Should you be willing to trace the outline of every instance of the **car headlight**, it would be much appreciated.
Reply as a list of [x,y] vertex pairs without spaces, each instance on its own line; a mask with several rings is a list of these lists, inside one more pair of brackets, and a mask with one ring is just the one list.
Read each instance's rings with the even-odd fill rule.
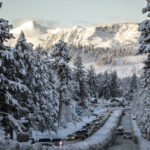
[[59,144],[61,147],[63,143],[62,142],[61,140],[59,143]]

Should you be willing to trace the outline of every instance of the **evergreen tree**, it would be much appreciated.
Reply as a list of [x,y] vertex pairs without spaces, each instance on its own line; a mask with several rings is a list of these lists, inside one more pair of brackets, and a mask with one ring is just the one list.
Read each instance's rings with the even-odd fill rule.
[[137,78],[136,74],[133,74],[133,75],[130,82],[130,89],[129,90],[130,100],[133,100],[135,94],[137,89]]
[[74,72],[75,70],[74,74],[75,72],[75,81],[77,85],[78,89],[76,90],[76,94],[78,99],[77,100],[79,105],[85,108],[87,103],[87,100],[89,96],[88,91],[89,93],[88,88],[88,86],[86,77],[86,73],[82,62],[82,56],[80,52],[78,52],[78,56],[75,61],[74,63],[75,67]]
[[[141,86],[137,92],[138,97],[135,98],[139,98],[138,99],[136,103],[137,103],[138,110],[137,112],[138,122],[143,133],[149,138],[150,138],[150,102],[150,20],[148,19],[147,19],[141,23],[139,27],[139,30],[141,33],[139,40],[139,47],[137,51],[137,54],[148,53],[148,57],[147,58],[144,62],[143,75],[141,76],[141,80],[139,85]],[[148,0],[147,1],[147,6],[141,11],[144,13],[148,13],[148,17],[150,17],[150,1]]]
[[93,66],[90,66],[90,68],[87,73],[87,81],[89,89],[90,95],[91,97],[95,97],[96,99],[97,95],[98,92],[97,91],[98,88],[97,77],[94,69]]
[[13,36],[13,35],[9,33],[9,31],[12,27],[12,25],[9,25],[7,20],[1,19],[0,20],[0,61],[0,88],[1,106],[0,110],[6,112],[10,113],[11,111],[11,114],[18,116],[20,112],[22,112],[23,107],[19,105],[18,101],[19,95],[29,92],[28,88],[23,83],[20,79],[18,75],[19,66],[20,60],[18,61],[15,57],[15,53],[14,55],[15,49],[8,47],[4,45],[4,42],[14,37]]
[[51,130],[49,129],[56,130],[57,115],[58,107],[58,100],[57,102],[58,96],[56,90],[56,84],[53,78],[53,72],[51,68],[51,64],[50,59],[47,55],[47,53],[39,49],[35,55],[36,61],[35,65],[36,69],[36,75],[34,78],[36,84],[34,87],[36,107],[35,110],[35,114],[38,114],[35,117],[38,122],[37,123],[40,128],[41,131],[43,131],[46,129]]
[[21,80],[22,80],[23,84],[27,86],[30,92],[27,94],[21,95],[20,100],[19,98],[19,103],[24,107],[28,110],[27,111],[28,115],[30,113],[30,109],[33,113],[33,109],[34,89],[35,84],[34,77],[35,73],[36,75],[36,71],[34,65],[35,64],[32,45],[31,43],[27,43],[26,40],[23,30],[20,34],[20,35],[15,46],[15,58],[19,61],[20,59],[20,69],[18,71],[18,75]]
[[66,43],[62,42],[64,41],[59,41],[55,46],[55,48],[51,55],[54,60],[54,66],[55,66],[59,81],[58,89],[57,90],[59,94],[59,106],[58,123],[58,127],[60,127],[62,121],[62,117],[63,107],[65,107],[65,105],[69,105],[70,102],[72,97],[71,95],[70,88],[71,90],[71,85],[72,73],[71,68],[70,68],[68,63],[70,62],[71,58],[71,56],[66,47]]
[[98,96],[99,98],[103,97],[103,91],[104,79],[104,75],[100,73],[100,74],[97,75],[98,89]]
[[104,81],[102,86],[103,90],[102,88],[103,92],[103,94],[104,98],[108,100],[111,96],[110,89],[110,76],[107,72],[107,70],[104,74]]
[[110,78],[110,87],[109,85],[110,91],[110,95],[113,99],[113,97],[118,97],[122,96],[121,93],[121,89],[119,88],[118,81],[117,73],[116,72],[112,72]]

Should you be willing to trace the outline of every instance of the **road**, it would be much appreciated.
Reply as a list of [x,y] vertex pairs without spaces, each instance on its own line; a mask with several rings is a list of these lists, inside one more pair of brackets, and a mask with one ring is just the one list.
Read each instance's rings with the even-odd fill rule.
[[[139,150],[138,144],[135,144],[133,140],[129,139],[123,139],[123,136],[118,135],[115,140],[114,143],[104,150]],[[131,116],[130,111],[126,111],[125,115],[123,116],[121,120],[120,125],[123,126],[125,132],[126,131],[131,131],[129,132],[133,133],[131,120]]]

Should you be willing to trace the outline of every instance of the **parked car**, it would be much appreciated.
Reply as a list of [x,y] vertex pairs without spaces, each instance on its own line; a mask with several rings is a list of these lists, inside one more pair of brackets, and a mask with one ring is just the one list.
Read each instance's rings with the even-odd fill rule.
[[104,114],[101,114],[102,119],[104,116]]
[[128,131],[125,131],[123,137],[123,138],[128,139],[132,139],[132,133]]
[[75,134],[75,139],[78,140],[83,140],[87,138],[88,137],[88,133],[87,132],[89,131],[85,130],[80,130],[82,131],[77,131]]
[[70,134],[72,135],[68,135],[66,138],[67,141],[74,141],[75,139],[75,134]]
[[93,124],[96,125],[100,127],[101,123],[98,121]]
[[123,115],[125,115],[125,111],[123,109],[122,114]]
[[89,129],[87,128],[91,127],[86,125],[81,128],[83,129]]
[[52,139],[52,144],[56,145],[57,146],[62,146],[63,144],[63,140],[59,138],[54,138],[56,139]]
[[90,126],[90,123],[87,123],[86,126]]
[[98,124],[94,124],[93,127],[94,132],[95,131],[99,129],[100,125]]
[[124,130],[122,126],[119,126],[116,131],[116,135],[123,135],[124,134]]
[[52,146],[52,140],[49,138],[40,138],[38,142],[43,145],[48,146]]

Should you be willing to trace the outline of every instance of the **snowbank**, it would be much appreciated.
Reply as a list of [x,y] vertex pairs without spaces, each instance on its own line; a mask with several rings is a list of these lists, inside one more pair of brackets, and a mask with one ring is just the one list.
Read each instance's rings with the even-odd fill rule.
[[138,126],[137,125],[136,120],[132,120],[132,124],[134,133],[138,140],[139,146],[140,146],[140,150],[150,150],[150,141],[148,141],[142,137],[142,135]]
[[78,142],[79,143],[70,144],[66,146],[61,147],[57,148],[59,147],[54,148],[56,147],[50,147],[49,150],[53,150],[57,149],[62,150],[95,150],[99,149],[98,150],[105,147],[111,140],[113,131],[115,130],[113,129],[116,129],[119,122],[120,118],[122,114],[122,110],[118,110],[114,111],[110,118],[107,121],[104,125],[103,127],[102,127],[95,133],[90,137],[88,138],[84,141]]

